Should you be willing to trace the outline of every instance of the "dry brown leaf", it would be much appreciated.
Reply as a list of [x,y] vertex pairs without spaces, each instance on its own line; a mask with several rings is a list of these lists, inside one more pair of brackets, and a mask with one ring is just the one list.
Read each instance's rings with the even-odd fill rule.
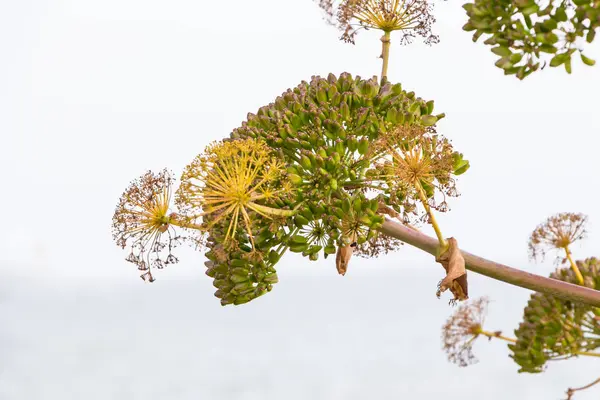
[[468,285],[465,265],[465,261],[461,253],[455,238],[447,238],[448,248],[440,255],[436,258],[436,262],[441,263],[446,271],[446,277],[438,284],[438,290],[436,294],[439,299],[441,293],[449,289],[454,296],[454,298],[450,301],[452,304],[456,302],[468,299]]
[[353,253],[356,244],[354,243],[350,245],[338,247],[338,250],[336,256],[336,267],[339,274],[343,276],[346,274],[348,266],[349,261]]

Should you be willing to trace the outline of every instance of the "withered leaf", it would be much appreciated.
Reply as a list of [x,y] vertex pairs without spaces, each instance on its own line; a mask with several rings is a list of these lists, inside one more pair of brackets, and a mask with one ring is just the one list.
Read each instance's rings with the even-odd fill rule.
[[449,302],[453,305],[456,301],[460,301],[468,299],[468,289],[467,274],[465,266],[465,261],[461,253],[455,238],[447,238],[448,248],[436,258],[436,262],[440,262],[446,271],[446,277],[438,284],[438,290],[436,294],[439,299],[441,293],[449,289],[454,296],[454,298]]
[[338,247],[338,250],[336,256],[336,267],[339,274],[343,276],[346,274],[348,266],[349,261],[353,253],[356,243],[352,243],[351,245],[342,246]]

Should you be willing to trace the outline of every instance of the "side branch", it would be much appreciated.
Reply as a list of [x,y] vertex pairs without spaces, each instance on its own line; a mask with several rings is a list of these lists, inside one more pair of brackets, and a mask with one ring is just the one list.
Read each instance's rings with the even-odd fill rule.
[[[595,290],[561,281],[526,272],[487,260],[461,250],[466,263],[466,268],[472,271],[510,284],[551,295],[564,300],[569,300],[583,303],[600,308],[600,291]],[[438,240],[387,218],[380,229],[383,234],[396,238],[435,256],[438,246]]]

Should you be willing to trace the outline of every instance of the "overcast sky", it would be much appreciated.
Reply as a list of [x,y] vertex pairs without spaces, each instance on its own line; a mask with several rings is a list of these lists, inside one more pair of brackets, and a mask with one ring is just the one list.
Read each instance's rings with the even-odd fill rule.
[[[321,10],[310,0],[201,1],[181,0],[7,0],[0,2],[0,162],[4,186],[0,200],[0,209],[5,210],[0,237],[0,274],[61,286],[85,287],[100,281],[109,286],[128,281],[142,286],[136,268],[122,260],[126,254],[113,244],[110,233],[111,217],[118,198],[130,181],[148,170],[168,167],[178,174],[209,142],[225,137],[251,113],[312,75],[347,72],[367,78],[380,73],[380,33],[360,32],[355,46],[338,41],[339,33],[323,22]],[[442,43],[430,47],[417,43],[402,48],[393,34],[388,78],[427,100],[435,99],[435,111],[447,113],[438,128],[471,163],[471,169],[458,180],[462,196],[450,202],[451,212],[438,217],[444,235],[457,237],[460,247],[481,256],[546,276],[553,268],[551,261],[535,266],[527,260],[527,238],[536,225],[555,212],[581,212],[590,216],[589,238],[572,249],[577,259],[597,255],[600,232],[599,191],[598,186],[600,126],[597,120],[600,69],[574,62],[572,76],[560,69],[539,71],[522,82],[504,75],[494,65],[495,57],[483,43],[472,43],[470,34],[461,30],[466,18],[460,2],[437,2],[435,29]],[[367,276],[372,272],[401,278],[403,269],[440,269],[429,256],[407,246],[398,253],[378,260],[353,260],[348,275]],[[181,264],[158,273],[156,285],[199,281],[199,289],[211,292],[210,279],[203,274],[203,255],[187,252]],[[279,263],[280,280],[337,275],[331,262],[312,263],[292,257]],[[470,288],[473,298],[503,287],[485,278]],[[600,50],[596,43],[586,54],[600,61]],[[420,301],[432,293],[413,293],[409,296]],[[217,302],[209,293],[201,301]],[[275,299],[280,288],[267,295]],[[432,288],[442,276],[434,275]],[[279,301],[294,301],[288,295]]]

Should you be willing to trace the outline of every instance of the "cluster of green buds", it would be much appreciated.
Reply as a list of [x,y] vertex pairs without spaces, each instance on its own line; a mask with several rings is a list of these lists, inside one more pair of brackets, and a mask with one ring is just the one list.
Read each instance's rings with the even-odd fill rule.
[[[284,93],[271,104],[248,116],[248,120],[232,133],[232,139],[254,138],[263,140],[285,160],[289,177],[297,197],[295,225],[299,230],[290,240],[290,250],[301,253],[316,261],[322,248],[325,256],[335,253],[335,247],[355,243],[359,245],[375,238],[384,218],[377,212],[381,204],[389,205],[407,219],[417,213],[415,203],[421,200],[414,188],[423,186],[425,197],[433,199],[436,187],[449,195],[455,194],[452,176],[466,171],[468,164],[459,153],[453,151],[448,141],[438,137],[432,127],[444,114],[433,115],[433,102],[416,97],[414,92],[406,92],[399,84],[379,83],[377,78],[362,79],[343,72],[339,78],[331,74],[327,78],[315,77]],[[419,151],[419,157],[407,164],[403,153]]]
[[[148,188],[146,196],[135,199],[144,223],[135,231],[145,238],[158,238],[178,228],[200,232],[206,247],[206,274],[214,279],[215,293],[223,305],[245,303],[269,291],[278,280],[275,265],[286,251],[298,253],[312,261],[335,254],[338,272],[345,275],[351,253],[375,256],[397,247],[398,243],[381,237],[378,232],[384,221],[384,214],[393,215],[408,223],[431,214],[431,208],[446,211],[445,197],[456,195],[453,177],[466,171],[469,165],[447,140],[436,134],[434,126],[443,114],[433,115],[433,101],[426,101],[386,80],[364,79],[344,73],[339,76],[315,77],[282,94],[271,104],[248,116],[247,120],[225,140],[211,144],[185,168],[175,195],[176,212],[170,210],[172,179]],[[129,237],[128,226],[120,226],[120,245]],[[122,212],[115,214],[115,221],[122,221]],[[445,200],[438,204],[435,198],[441,194]],[[127,204],[132,198],[126,196],[120,203]]]
[[[512,352],[511,356],[520,367],[519,372],[528,372],[533,373],[542,372],[547,361],[567,358],[579,355],[588,355],[593,350],[600,347],[600,310],[583,304],[560,300],[550,295],[539,293],[533,293],[525,309],[523,320],[515,331],[517,342],[508,346]],[[585,286],[600,291],[600,260],[596,258],[590,258],[583,261],[577,261],[577,267],[584,278]],[[577,274],[570,268],[562,268],[551,274],[551,278],[575,284],[579,284]]]
[[[222,234],[223,230],[216,227],[206,241],[207,252],[205,254],[208,260],[204,263],[207,268],[206,274],[213,279],[213,284],[217,289],[214,295],[220,299],[222,305],[233,304],[237,305],[246,303],[270,291],[274,284],[278,282],[278,277],[274,267],[281,255],[275,250],[269,250],[269,245],[264,245],[269,239],[273,241],[274,237],[268,233],[268,227],[259,233],[254,242],[255,248],[251,244],[248,236],[242,232],[236,232],[235,238],[237,243],[236,248],[228,248],[226,239]],[[267,252],[259,250],[267,247]]]
[[473,31],[473,42],[483,36],[487,38],[484,43],[494,47],[490,50],[499,57],[496,66],[504,70],[505,75],[514,75],[519,79],[523,79],[540,68],[544,68],[548,60],[551,67],[557,67],[563,65],[567,72],[571,73],[571,60],[575,52],[579,51],[581,59],[586,65],[594,65],[595,61],[588,58],[582,52],[582,43],[586,40],[589,44],[594,40],[596,30],[600,25],[600,2],[596,0],[551,0],[547,1],[525,0],[503,0],[491,2],[487,0],[476,0],[463,6],[469,18],[463,29],[467,31]]

